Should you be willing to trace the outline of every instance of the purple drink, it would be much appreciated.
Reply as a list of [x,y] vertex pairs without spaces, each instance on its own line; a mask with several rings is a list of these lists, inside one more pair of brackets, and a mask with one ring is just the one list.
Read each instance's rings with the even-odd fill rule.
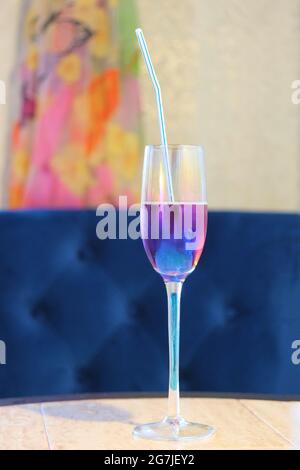
[[164,280],[171,282],[182,281],[193,271],[197,264],[202,253],[205,241],[207,228],[207,205],[198,203],[180,203],[176,204],[166,203],[150,203],[142,205],[141,212],[141,228],[144,247],[148,257],[154,269],[161,274]]

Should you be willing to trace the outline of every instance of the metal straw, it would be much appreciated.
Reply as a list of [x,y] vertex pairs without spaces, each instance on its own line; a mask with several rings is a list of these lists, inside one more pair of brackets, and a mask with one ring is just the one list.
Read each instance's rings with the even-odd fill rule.
[[149,51],[142,31],[140,28],[136,30],[136,34],[141,51],[154,89],[155,90],[157,106],[159,121],[161,138],[164,155],[164,162],[167,179],[168,194],[172,203],[175,200],[174,195],[170,167],[168,145],[166,131],[163,108],[161,92],[160,86],[152,63]]

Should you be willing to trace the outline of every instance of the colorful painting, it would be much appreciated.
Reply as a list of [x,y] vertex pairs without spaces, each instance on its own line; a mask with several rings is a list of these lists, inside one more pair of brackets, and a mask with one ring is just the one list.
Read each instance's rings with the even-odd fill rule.
[[138,77],[138,64],[139,54],[134,33],[137,22],[136,9],[134,0],[32,0],[27,2],[20,35],[21,53],[16,74],[17,114],[14,118],[10,156],[11,161],[8,194],[8,204],[10,208],[69,208],[94,207],[103,202],[117,204],[119,195],[127,195],[129,203],[138,201],[139,195],[141,148],[141,116]]

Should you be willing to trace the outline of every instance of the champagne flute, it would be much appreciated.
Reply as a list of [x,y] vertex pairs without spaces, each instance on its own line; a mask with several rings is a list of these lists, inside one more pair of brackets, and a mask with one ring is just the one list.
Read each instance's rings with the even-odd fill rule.
[[195,269],[203,250],[206,236],[207,224],[207,208],[205,172],[203,151],[200,146],[180,145],[176,146],[168,146],[169,164],[174,194],[174,201],[170,202],[165,163],[165,154],[166,150],[164,146],[147,146],[145,150],[143,177],[141,209],[141,231],[144,248],[153,267],[162,277],[165,283],[168,297],[169,374],[168,414],[161,422],[138,425],[133,432],[134,436],[148,439],[161,440],[187,441],[195,439],[203,439],[212,435],[215,430],[211,426],[186,421],[180,414],[179,375],[179,341],[180,319],[180,300],[183,283],[189,274]]

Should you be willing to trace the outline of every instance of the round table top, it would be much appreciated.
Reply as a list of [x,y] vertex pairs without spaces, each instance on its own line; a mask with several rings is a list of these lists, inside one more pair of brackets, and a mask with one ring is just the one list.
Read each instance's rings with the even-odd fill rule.
[[108,398],[0,406],[0,449],[32,449],[71,450],[75,449],[134,450],[144,450],[233,449],[291,449],[300,448],[300,402],[219,398],[181,398],[182,416],[189,420],[214,425],[217,429],[216,434],[208,440],[182,444],[178,443],[148,441],[135,438],[131,435],[135,424],[160,420],[165,414],[167,402],[165,398]]

